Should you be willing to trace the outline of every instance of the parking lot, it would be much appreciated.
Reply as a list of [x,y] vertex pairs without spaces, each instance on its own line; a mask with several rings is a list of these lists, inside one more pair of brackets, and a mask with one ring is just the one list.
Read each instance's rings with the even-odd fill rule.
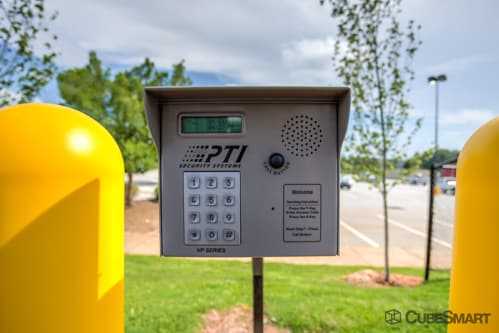
[[[390,248],[390,262],[397,266],[420,266],[424,265],[428,215],[428,186],[408,185],[402,184],[395,187],[389,192],[389,226]],[[340,199],[341,249],[347,252],[353,251],[363,258],[366,264],[383,265],[383,220],[381,194],[366,183],[355,183],[351,190],[342,190]],[[433,241],[432,266],[437,267],[449,267],[451,260],[451,252],[453,231],[454,197],[450,195],[439,194],[435,198],[435,217]]]

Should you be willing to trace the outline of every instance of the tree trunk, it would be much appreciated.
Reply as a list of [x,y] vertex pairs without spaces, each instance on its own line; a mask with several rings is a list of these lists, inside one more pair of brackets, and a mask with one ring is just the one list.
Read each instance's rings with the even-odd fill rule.
[[127,207],[130,207],[133,203],[133,173],[129,172],[127,175],[128,180],[126,184],[125,193],[125,203]]
[[389,282],[390,278],[389,255],[389,240],[388,207],[387,184],[386,180],[387,174],[387,156],[388,152],[387,143],[387,130],[385,122],[383,89],[382,85],[378,62],[379,58],[378,53],[378,47],[377,36],[374,41],[375,59],[376,87],[377,87],[379,107],[380,117],[380,123],[382,139],[382,196],[383,204],[384,226],[384,281]]
[[384,281],[389,283],[390,279],[389,254],[389,228],[388,204],[387,181],[387,155],[386,132],[384,114],[384,110],[380,110],[380,115],[382,131],[382,192],[383,207],[384,225]]
[[389,226],[388,219],[389,221],[388,214],[388,200],[387,196],[386,173],[386,156],[383,156],[383,160],[382,183],[382,188],[383,186],[382,192],[384,223],[384,278],[385,282],[389,282],[390,278],[389,255],[389,232],[388,228]]

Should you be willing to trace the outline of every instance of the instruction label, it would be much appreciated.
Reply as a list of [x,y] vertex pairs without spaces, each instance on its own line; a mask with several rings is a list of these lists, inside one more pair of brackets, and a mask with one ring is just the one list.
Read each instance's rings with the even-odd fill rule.
[[321,185],[317,184],[295,184],[291,185],[284,185],[284,212],[283,216],[284,230],[284,242],[307,242],[320,241],[321,231]]

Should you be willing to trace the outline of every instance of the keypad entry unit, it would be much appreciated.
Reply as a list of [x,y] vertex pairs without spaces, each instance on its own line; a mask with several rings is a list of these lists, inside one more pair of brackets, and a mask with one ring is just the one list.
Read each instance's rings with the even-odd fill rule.
[[184,206],[183,210],[184,236],[185,245],[239,245],[241,241],[241,227],[240,176],[240,172],[184,172]]
[[159,153],[160,169],[160,251],[162,256],[187,257],[238,257],[323,256],[337,255],[339,250],[339,165],[340,149],[347,129],[350,98],[350,89],[345,87],[149,87],[144,90],[145,109],[152,137]]

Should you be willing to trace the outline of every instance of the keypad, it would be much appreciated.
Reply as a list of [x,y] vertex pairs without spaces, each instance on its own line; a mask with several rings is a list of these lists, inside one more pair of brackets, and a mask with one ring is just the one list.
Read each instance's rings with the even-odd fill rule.
[[189,245],[239,245],[241,240],[240,229],[240,172],[184,172],[184,217],[185,243]]

